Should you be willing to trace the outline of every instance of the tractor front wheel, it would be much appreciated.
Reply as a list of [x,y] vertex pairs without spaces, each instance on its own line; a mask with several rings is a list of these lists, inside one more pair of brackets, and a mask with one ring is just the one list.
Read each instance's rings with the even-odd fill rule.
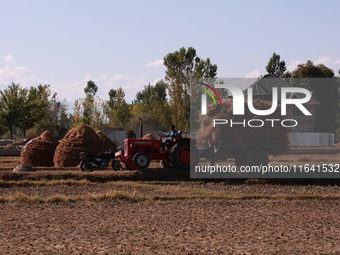
[[145,169],[149,166],[150,162],[150,159],[147,153],[142,152],[138,152],[133,158],[133,162],[137,169],[141,170]]

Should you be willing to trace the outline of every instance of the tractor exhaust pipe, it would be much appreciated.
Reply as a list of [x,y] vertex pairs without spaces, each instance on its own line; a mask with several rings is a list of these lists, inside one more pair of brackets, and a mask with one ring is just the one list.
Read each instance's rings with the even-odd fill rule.
[[143,121],[140,117],[140,138],[144,137],[143,136]]

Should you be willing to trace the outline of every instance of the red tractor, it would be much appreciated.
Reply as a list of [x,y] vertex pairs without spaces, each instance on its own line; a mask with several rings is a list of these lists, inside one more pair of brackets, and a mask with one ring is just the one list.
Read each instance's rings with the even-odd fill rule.
[[165,150],[161,149],[163,133],[158,133],[161,139],[143,139],[129,138],[124,140],[124,150],[116,152],[115,156],[119,158],[122,163],[125,163],[125,167],[130,170],[137,169],[142,170],[147,168],[152,160],[156,160],[161,161],[163,166],[168,166],[185,170],[190,168],[190,162],[193,162],[198,159],[198,152],[195,146],[192,145],[195,151],[190,151],[190,143],[195,141],[190,138],[182,138],[182,133],[180,130],[177,137],[166,146]]

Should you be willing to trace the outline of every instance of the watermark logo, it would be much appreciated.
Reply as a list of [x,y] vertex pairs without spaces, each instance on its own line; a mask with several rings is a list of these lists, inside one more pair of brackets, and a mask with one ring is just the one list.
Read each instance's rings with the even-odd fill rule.
[[[280,87],[281,101],[281,115],[283,116],[287,115],[287,105],[293,105],[301,111],[304,115],[308,116],[312,115],[306,108],[303,104],[308,102],[311,98],[311,92],[305,88],[295,87]],[[234,85],[230,84],[216,84],[214,88],[220,88],[229,90],[233,98],[233,115],[244,115],[245,96],[242,90],[238,87]],[[278,96],[279,92],[277,87],[272,87],[272,105],[270,109],[262,110],[255,109],[253,102],[253,88],[249,87],[247,90],[247,105],[250,112],[256,115],[262,116],[266,116],[274,113],[278,106]],[[217,105],[216,101],[212,94],[207,90],[203,88],[199,87],[202,91],[207,92],[201,95],[201,114],[206,116],[207,112],[207,93],[211,97],[216,105]],[[197,82],[200,84],[205,86],[211,90],[218,98],[222,107],[222,101],[219,95],[215,89],[211,86],[205,83]],[[291,97],[295,94],[305,95],[301,99],[301,96],[297,98]]]
[[[190,177],[202,179],[207,178],[239,178],[243,179],[252,178],[278,179],[283,178],[336,178],[335,173],[340,169],[338,164],[321,164],[313,162],[314,156],[309,159],[290,158],[286,159],[284,155],[292,148],[303,147],[317,151],[325,147],[333,146],[336,128],[338,94],[339,80],[332,78],[327,79],[323,78],[284,78],[271,75],[267,75],[257,78],[199,78],[191,80],[190,93],[190,131],[193,139],[190,143],[190,150],[199,155],[200,161],[192,161],[190,167]],[[270,155],[282,155],[278,157],[270,157]],[[299,164],[294,165],[295,160]]]
[[[216,107],[217,105],[217,103],[214,97],[211,93],[211,92],[206,89],[205,89],[201,87],[197,88],[205,92],[206,93],[202,94],[202,114],[205,115],[206,115],[207,111],[207,93],[213,100]],[[211,86],[207,84],[201,82],[197,82],[197,83],[206,87],[212,91],[217,97],[218,98],[221,105],[222,107],[222,101],[219,95],[215,89]]]

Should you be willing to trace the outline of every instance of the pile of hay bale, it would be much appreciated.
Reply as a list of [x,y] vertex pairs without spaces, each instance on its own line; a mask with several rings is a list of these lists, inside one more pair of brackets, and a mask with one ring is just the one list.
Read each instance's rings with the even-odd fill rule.
[[147,134],[143,136],[142,139],[157,139],[151,134]]
[[[85,124],[79,126],[70,130],[60,142],[56,149],[54,157],[54,165],[57,167],[66,167],[77,166],[80,162],[79,153],[82,152],[94,153],[95,154],[106,151],[111,147],[116,148],[116,145],[109,143],[109,139],[106,135],[105,138],[106,142],[104,142],[94,130],[93,128]],[[100,135],[103,137],[104,134]]]
[[[274,127],[271,127],[271,122],[264,121],[266,119],[277,119],[282,120],[282,116],[280,114],[280,107],[278,107],[274,113],[268,116],[261,116],[255,115],[249,111],[246,101],[245,103],[245,115],[233,115],[232,100],[223,100],[223,106],[216,106],[213,104],[208,105],[207,111],[207,115],[201,115],[200,120],[200,130],[199,128],[197,143],[200,144],[214,145],[219,141],[230,141],[236,145],[245,143],[260,144],[279,144],[281,153],[285,152],[288,148],[289,143],[287,135],[289,131],[289,128],[282,127],[279,121],[276,121]],[[251,119],[262,119],[265,123],[264,127],[252,127],[239,125],[235,125],[231,128],[229,124],[223,125],[217,125],[213,128],[213,119],[220,119],[233,120],[233,122],[241,122],[245,119],[247,121]],[[271,102],[256,100],[253,103],[254,109],[263,110],[271,108]]]
[[110,150],[111,148],[115,151],[117,151],[117,146],[105,134],[100,131],[95,132],[93,128],[84,124],[70,130],[60,142],[48,131],[43,132],[40,136],[33,139],[28,142],[21,151],[21,164],[24,165],[46,167],[54,166],[59,167],[64,167],[77,166],[80,162],[79,153],[81,152],[98,153]]
[[48,167],[54,165],[53,160],[55,150],[58,144],[58,140],[53,136],[51,132],[45,131],[39,136],[29,141],[24,147],[21,151],[21,165],[40,166],[44,166]]

